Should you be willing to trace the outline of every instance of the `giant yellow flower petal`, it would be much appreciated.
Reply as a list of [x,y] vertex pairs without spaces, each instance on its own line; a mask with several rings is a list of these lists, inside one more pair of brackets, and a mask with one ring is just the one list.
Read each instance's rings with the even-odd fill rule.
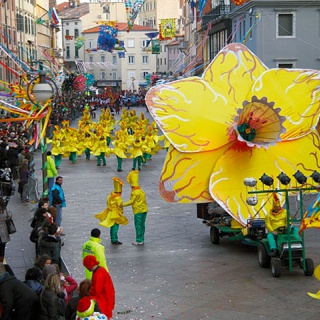
[[209,181],[215,162],[223,153],[228,147],[224,147],[217,150],[199,153],[182,153],[180,152],[172,146],[170,146],[162,171],[159,184],[159,193],[163,199],[169,202],[192,203],[198,203],[211,202],[212,198],[209,192]]
[[[205,71],[203,77],[216,91],[226,96],[232,105],[233,108],[239,108],[242,106],[242,102],[247,99],[251,100],[251,89],[255,81],[267,68],[260,60],[257,56],[252,53],[248,48],[241,44],[237,43],[233,43],[222,49]],[[225,111],[220,109],[220,113]]]
[[[298,169],[307,176],[311,174],[314,170],[319,170],[319,158],[320,154],[319,149],[320,142],[318,134],[315,132],[299,139],[280,143],[267,149],[261,148],[251,148],[243,143],[238,142],[233,145],[219,158],[214,167],[212,175],[210,179],[210,192],[212,197],[238,221],[244,225],[247,223],[247,219],[253,216],[258,217],[263,217],[269,210],[272,203],[267,201],[271,194],[259,194],[259,204],[254,207],[247,205],[246,198],[254,195],[249,195],[243,181],[245,178],[252,177],[257,180],[265,173],[274,178],[274,187],[280,189],[281,187],[277,177],[281,172],[286,173],[291,178]],[[296,185],[293,177],[291,182],[293,189]],[[262,183],[258,181],[259,189],[262,189]],[[266,202],[266,206],[261,206]]]
[[281,108],[281,116],[287,116],[284,125],[286,132],[281,135],[282,140],[296,139],[307,134],[317,126],[320,108],[320,73],[314,70],[284,69],[272,69],[263,73],[254,85],[253,94],[259,98],[267,97],[269,103],[274,102],[273,108]]
[[244,100],[251,97],[251,90],[255,81],[266,68],[255,55],[250,52],[246,47],[240,44],[232,44],[228,46],[228,51],[221,51],[205,72],[203,78],[193,77],[151,88],[146,95],[146,102],[150,112],[170,142],[180,151],[199,152],[217,149],[234,139],[230,131],[237,109],[241,108]]

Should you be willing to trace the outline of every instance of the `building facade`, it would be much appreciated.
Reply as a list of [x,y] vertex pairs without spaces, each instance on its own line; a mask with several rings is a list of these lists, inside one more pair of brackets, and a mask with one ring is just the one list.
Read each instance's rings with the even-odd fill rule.
[[83,50],[83,64],[88,70],[93,73],[98,84],[102,87],[108,85],[112,87],[116,87],[123,90],[138,91],[140,86],[145,86],[145,78],[147,74],[151,74],[156,68],[156,55],[145,51],[147,38],[145,33],[157,31],[154,29],[138,25],[134,25],[131,31],[127,33],[127,23],[117,23],[118,27],[118,39],[124,43],[126,50],[124,58],[120,58],[117,49],[112,52],[98,51],[90,50],[97,44],[99,33],[99,27],[95,27],[82,31],[85,38],[85,44]]

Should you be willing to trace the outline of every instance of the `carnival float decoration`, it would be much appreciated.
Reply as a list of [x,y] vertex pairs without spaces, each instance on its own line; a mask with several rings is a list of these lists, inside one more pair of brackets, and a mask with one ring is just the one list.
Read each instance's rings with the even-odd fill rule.
[[263,218],[270,208],[271,204],[266,194],[259,194],[259,201],[265,204],[260,210],[246,203],[246,188],[243,182],[246,177],[260,176],[262,170],[272,176],[277,176],[280,171],[292,175],[299,169],[310,173],[319,168],[319,152],[320,140],[316,127],[319,119],[320,79],[320,72],[316,70],[290,69],[268,69],[258,57],[242,44],[232,43],[223,48],[200,77],[195,76],[150,88],[146,96],[146,103],[152,116],[171,144],[160,176],[159,187],[160,196],[166,201],[184,203],[203,203],[215,201],[244,227],[250,217]]

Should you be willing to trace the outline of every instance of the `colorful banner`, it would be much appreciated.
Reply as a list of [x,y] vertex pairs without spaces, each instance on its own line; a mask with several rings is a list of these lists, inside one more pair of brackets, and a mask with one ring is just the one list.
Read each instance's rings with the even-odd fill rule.
[[82,35],[81,37],[77,37],[75,40],[75,48],[78,50],[83,46],[85,42],[85,39]]
[[170,18],[172,19],[161,19],[160,22],[160,36],[159,34],[160,40],[171,39],[175,36],[176,30],[176,19],[174,18]]
[[153,40],[151,41],[152,45],[152,54],[159,54],[160,52],[160,41],[158,40]]
[[300,227],[299,234],[301,234],[303,230],[307,229],[308,228],[320,228],[320,194],[315,201],[311,204],[309,206],[302,220]]
[[140,11],[146,0],[125,0],[126,16],[127,16],[128,30],[130,31],[132,28],[134,24],[134,20],[136,19],[138,14]]

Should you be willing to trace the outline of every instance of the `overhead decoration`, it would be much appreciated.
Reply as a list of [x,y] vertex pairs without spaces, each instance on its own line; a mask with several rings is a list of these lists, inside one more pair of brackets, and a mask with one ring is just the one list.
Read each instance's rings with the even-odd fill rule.
[[239,6],[245,3],[251,1],[249,0],[231,0],[231,2],[237,4],[235,5]]
[[117,36],[118,34],[118,26],[117,26],[112,23],[113,24],[105,25],[101,25],[99,28],[99,34],[97,44],[97,48],[98,50],[102,50],[110,52],[113,52],[115,46],[118,42]]
[[147,40],[146,44],[146,48],[149,46],[153,38],[157,37],[159,34],[159,32],[152,32],[148,33],[145,33],[145,35],[151,40]]
[[156,39],[157,40],[153,40],[151,41],[152,45],[152,54],[160,54],[160,40]]
[[[145,97],[149,111],[171,144],[162,171],[159,183],[159,191],[162,198],[169,202],[192,203],[201,203],[215,201],[242,225],[246,225],[248,217],[263,218],[272,207],[266,194],[259,194],[259,201],[264,207],[249,207],[246,202],[247,192],[243,180],[248,177],[260,178],[264,172],[273,177],[277,177],[281,171],[291,176],[298,170],[311,174],[315,170],[319,170],[320,141],[316,126],[319,120],[320,108],[320,74],[320,70],[286,69],[269,69],[248,49],[243,44],[233,43],[223,48],[200,77],[193,76],[151,88]],[[274,188],[280,188],[279,179],[275,179]]]
[[60,25],[60,21],[55,8],[53,7],[54,8],[50,8],[48,12],[49,17],[51,24],[51,26],[56,27],[58,27]]
[[127,17],[128,32],[133,29],[134,22],[137,17],[137,16],[145,2],[147,1],[145,0],[125,0],[126,15]]
[[[200,17],[202,17],[202,14],[204,9],[207,2],[207,0],[199,0],[199,9]],[[191,10],[193,6],[192,7],[192,2],[191,5]],[[194,2],[193,0],[191,1]]]
[[168,40],[172,39],[175,35],[176,31],[176,19],[174,18],[170,18],[172,19],[161,19],[160,22],[160,30],[159,39],[162,40]]
[[73,40],[74,38],[74,36],[66,35],[65,34],[65,39],[68,40]]
[[75,48],[78,50],[83,46],[85,42],[85,39],[82,35],[81,37],[77,37],[75,40]]

